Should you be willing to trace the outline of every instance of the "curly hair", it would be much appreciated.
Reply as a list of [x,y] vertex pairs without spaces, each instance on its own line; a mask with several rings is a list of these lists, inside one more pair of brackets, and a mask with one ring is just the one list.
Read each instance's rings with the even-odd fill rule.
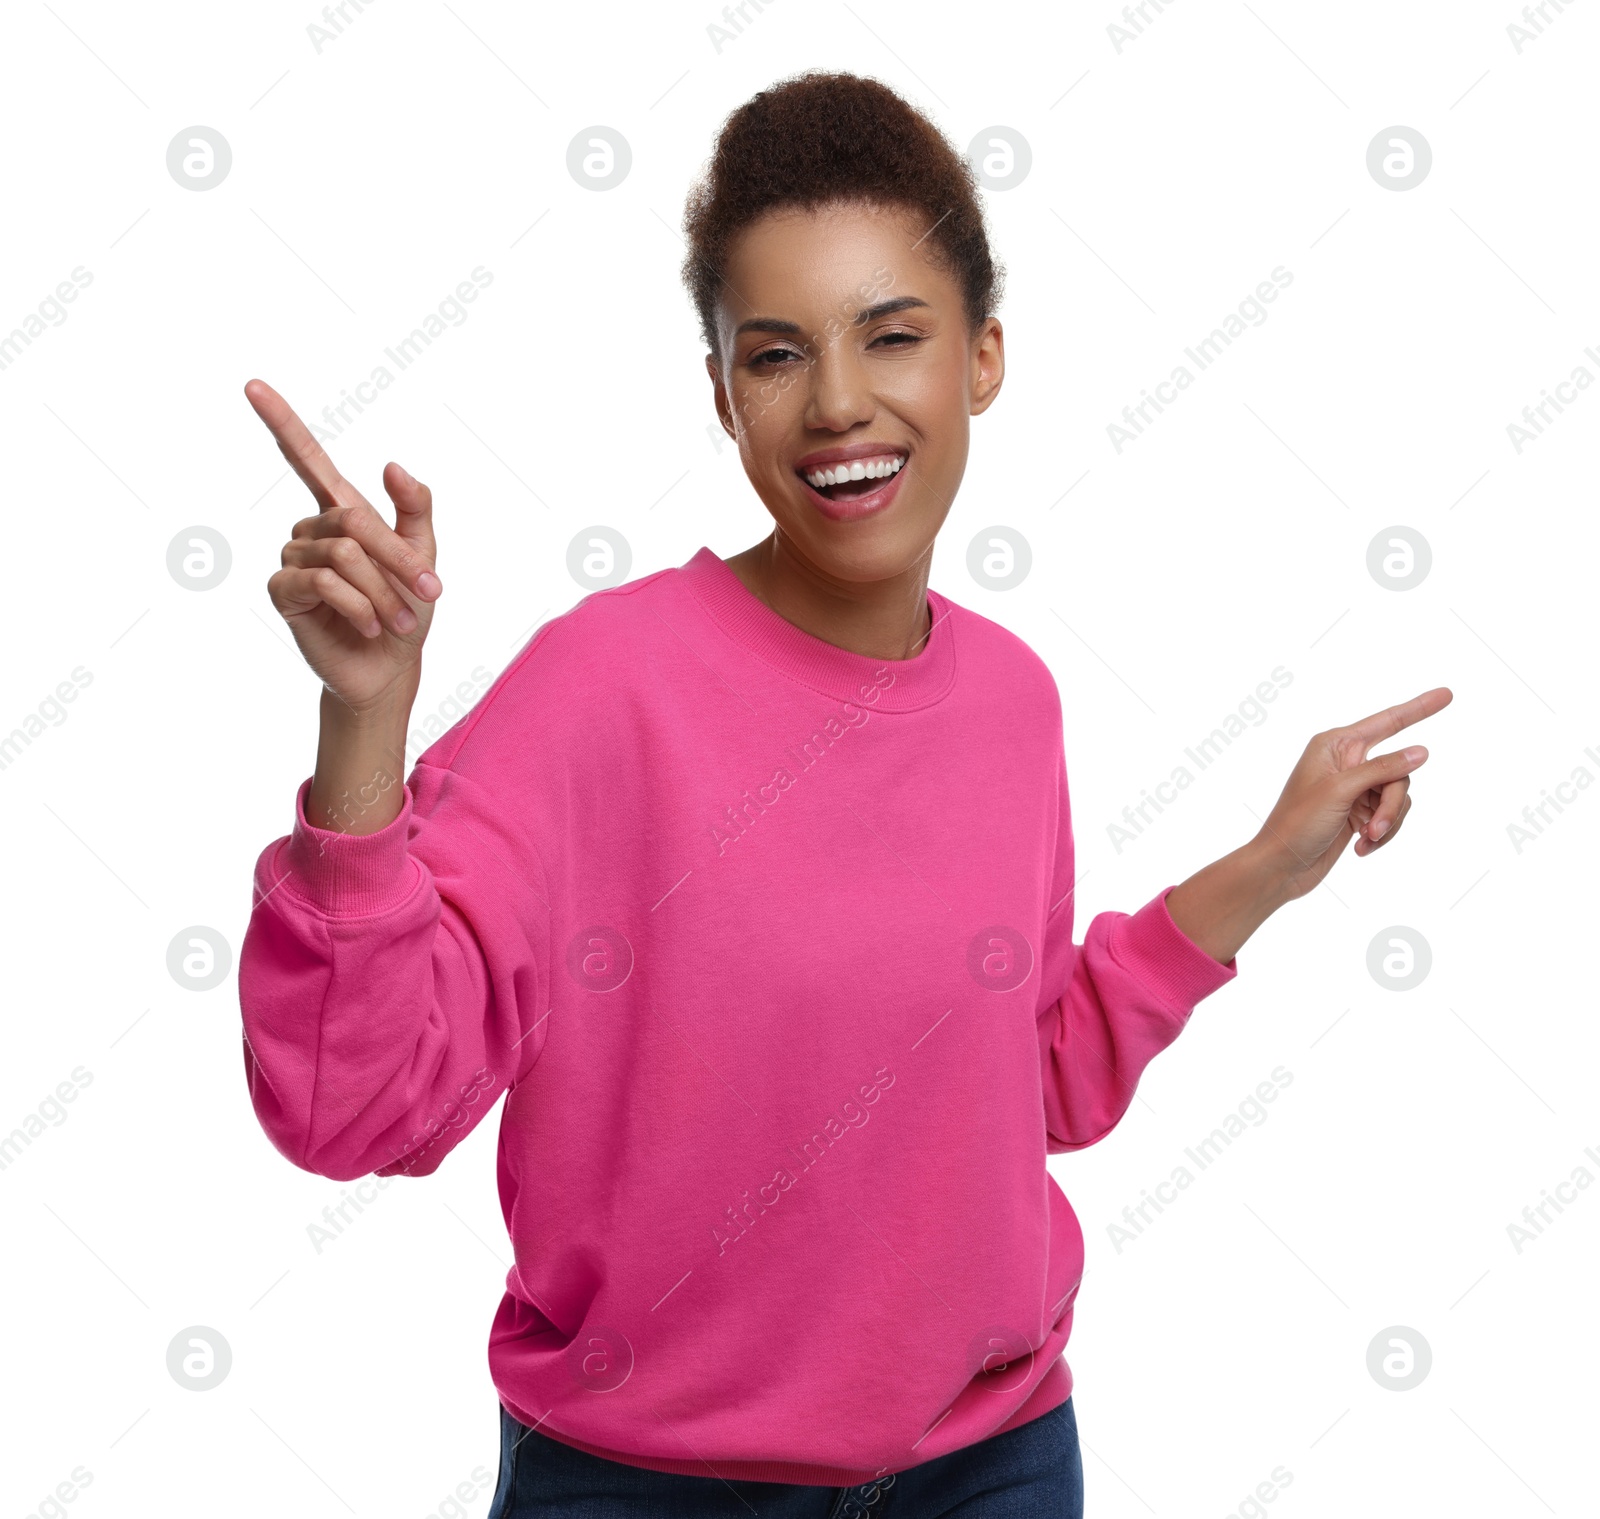
[[906,208],[926,217],[929,252],[959,283],[970,331],[998,307],[1005,269],[991,255],[976,177],[967,161],[927,117],[881,81],[849,73],[808,70],[758,92],[725,119],[702,177],[689,193],[683,222],[688,248],[681,272],[696,307],[707,348],[717,353],[716,305],[733,241],[742,230],[770,210],[857,202]]

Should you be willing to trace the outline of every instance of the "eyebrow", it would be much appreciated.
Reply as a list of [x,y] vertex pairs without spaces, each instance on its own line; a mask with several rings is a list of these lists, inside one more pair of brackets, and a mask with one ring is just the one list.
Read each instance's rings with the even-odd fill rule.
[[[853,320],[853,325],[862,326],[881,317],[912,308],[929,308],[929,302],[913,296],[902,296],[878,303],[862,310]],[[747,332],[758,332],[788,335],[802,335],[803,329],[798,323],[778,318],[756,317],[741,323],[732,335],[736,338]]]

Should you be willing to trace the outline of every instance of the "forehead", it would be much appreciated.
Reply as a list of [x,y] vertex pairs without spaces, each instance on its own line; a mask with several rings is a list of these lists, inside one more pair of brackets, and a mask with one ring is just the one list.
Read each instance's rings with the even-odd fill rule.
[[718,307],[724,331],[751,317],[774,317],[808,321],[831,315],[844,315],[887,294],[915,293],[933,305],[956,297],[955,285],[930,257],[929,218],[917,209],[899,206],[850,203],[816,208],[785,208],[765,213],[739,233],[730,248]]

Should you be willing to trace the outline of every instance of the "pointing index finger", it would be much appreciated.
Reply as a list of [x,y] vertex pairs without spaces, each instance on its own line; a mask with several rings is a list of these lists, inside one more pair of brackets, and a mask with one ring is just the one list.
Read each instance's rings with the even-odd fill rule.
[[343,478],[331,458],[282,396],[260,379],[252,379],[245,387],[245,395],[256,413],[272,433],[286,460],[310,490],[323,512],[344,505],[370,505],[356,488]]
[[1448,687],[1438,687],[1423,693],[1407,701],[1382,710],[1348,726],[1345,731],[1361,739],[1365,747],[1392,736],[1407,727],[1441,710],[1453,700],[1453,693]]

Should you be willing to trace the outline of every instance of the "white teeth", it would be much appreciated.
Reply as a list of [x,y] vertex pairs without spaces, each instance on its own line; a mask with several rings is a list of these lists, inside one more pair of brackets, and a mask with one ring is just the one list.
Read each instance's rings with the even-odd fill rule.
[[804,476],[814,488],[821,489],[847,480],[854,481],[883,478],[896,474],[904,464],[906,455],[894,455],[858,460],[814,471]]

